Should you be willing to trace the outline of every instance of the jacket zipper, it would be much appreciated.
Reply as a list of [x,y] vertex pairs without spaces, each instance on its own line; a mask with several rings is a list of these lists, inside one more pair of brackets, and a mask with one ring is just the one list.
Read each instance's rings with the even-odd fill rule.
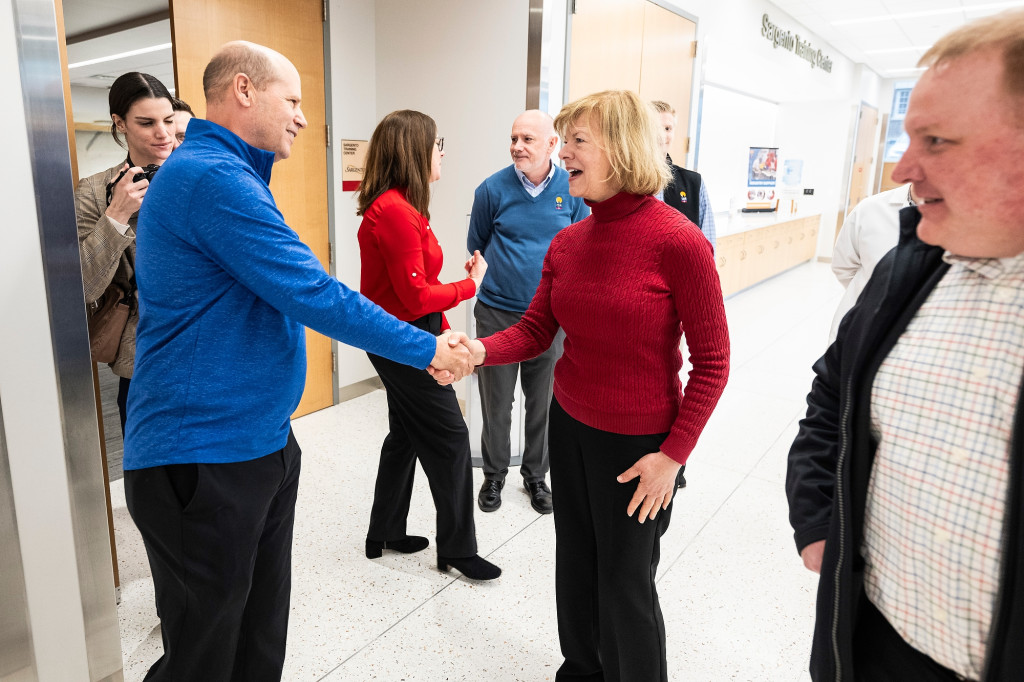
[[837,499],[837,507],[839,522],[839,545],[837,561],[833,578],[833,605],[831,635],[833,651],[835,662],[835,682],[842,682],[842,671],[838,633],[839,621],[840,582],[842,569],[845,558],[845,539],[846,529],[842,480],[843,465],[848,445],[847,431],[852,395],[852,377],[848,377],[845,388],[845,399],[840,422],[840,451],[837,459],[835,488]]
[[[987,680],[992,664],[992,652],[1002,624],[1003,601],[1008,562],[1007,558],[1011,550],[1010,543],[1014,541],[1017,534],[1011,526],[1018,514],[1011,508],[1002,531],[1002,544],[1003,550],[1000,561],[1000,588],[994,601],[995,607],[995,615],[986,644],[985,659],[980,680]],[[1020,456],[1019,436],[1024,416],[1020,399],[1024,396],[1024,379],[1018,393],[1018,401],[1011,440],[1009,463],[1009,487],[1006,498],[1007,505],[1018,506],[1019,487],[1017,481]]]

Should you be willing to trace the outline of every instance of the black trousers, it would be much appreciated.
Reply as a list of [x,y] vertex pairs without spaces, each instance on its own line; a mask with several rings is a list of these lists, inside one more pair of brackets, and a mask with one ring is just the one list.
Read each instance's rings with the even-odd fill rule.
[[280,681],[283,664],[289,611],[293,527],[301,454],[295,438],[290,434],[285,448],[255,460],[223,464],[180,464],[125,471],[125,487],[128,510],[142,534],[154,580],[157,611],[161,620],[164,654],[149,670],[146,681],[187,682],[195,681],[244,682]]
[[955,673],[914,648],[902,638],[883,615],[865,596],[861,604],[854,636],[854,672],[856,680],[866,682],[957,682],[960,678]]
[[119,412],[121,430],[123,438],[125,433],[126,419],[127,399],[130,386],[130,378],[119,377],[118,393],[116,400]]
[[[548,414],[552,391],[554,365],[562,354],[564,335],[560,330],[549,348],[539,356],[521,363],[476,368],[483,420],[482,426],[481,447],[484,474],[486,479],[504,481],[512,455],[510,442],[511,418],[517,377],[521,379],[525,404],[525,443],[520,470],[524,480],[528,482],[544,481],[549,470],[548,439]],[[521,319],[523,314],[494,308],[478,300],[474,309],[477,337],[485,337],[511,327]]]
[[615,479],[644,455],[658,451],[667,434],[627,436],[594,429],[570,417],[553,398],[551,406],[549,434],[556,543],[556,600],[560,646],[565,659],[556,675],[556,681],[582,680],[612,682],[667,682],[667,664],[664,623],[654,580],[660,558],[660,539],[668,527],[672,508],[660,511],[656,519],[642,524],[625,513],[639,480],[622,485]]
[[[407,523],[417,459],[421,464],[427,477],[437,514],[436,521],[437,552],[439,556],[458,558],[477,554],[474,519],[471,460],[468,430],[452,386],[439,386],[426,370],[420,370],[372,354],[368,355],[387,392],[390,431],[382,445],[367,538],[378,542],[402,539],[407,533]],[[435,334],[440,332],[440,314],[432,314],[411,323]]]

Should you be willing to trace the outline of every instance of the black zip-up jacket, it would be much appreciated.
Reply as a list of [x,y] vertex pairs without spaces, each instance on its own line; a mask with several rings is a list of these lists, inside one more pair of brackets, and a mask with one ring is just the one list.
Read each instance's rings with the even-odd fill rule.
[[[870,394],[877,370],[924,301],[950,267],[942,260],[943,248],[926,245],[915,236],[920,215],[914,206],[901,210],[900,242],[879,264],[855,307],[843,319],[837,340],[814,365],[815,377],[808,399],[808,410],[790,451],[786,488],[798,552],[815,541],[826,540],[817,597],[816,619],[809,670],[814,681],[852,682],[856,679],[851,644],[863,592],[864,563],[859,551],[863,538],[865,499],[877,444],[870,430]],[[1010,454],[1010,482],[1006,505],[1000,584],[982,680],[986,682],[1024,680],[1024,534],[1021,527],[1022,505],[1022,412],[1018,396]]]

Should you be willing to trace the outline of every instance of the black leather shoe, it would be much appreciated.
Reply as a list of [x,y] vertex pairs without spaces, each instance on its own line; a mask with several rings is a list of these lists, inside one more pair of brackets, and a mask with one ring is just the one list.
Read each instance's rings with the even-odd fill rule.
[[388,541],[380,542],[367,539],[365,552],[368,559],[380,558],[385,549],[403,553],[413,553],[425,549],[429,546],[429,542],[427,538],[420,536],[411,536],[407,535],[405,538],[393,541]]
[[493,580],[501,575],[501,569],[478,555],[474,555],[466,558],[447,558],[438,556],[438,569],[443,572],[447,572],[449,567],[457,569],[466,578],[480,581]]
[[486,512],[492,512],[497,510],[501,505],[501,491],[504,485],[504,481],[485,479],[478,495],[478,505],[481,511]]
[[542,479],[541,481],[524,481],[524,486],[531,498],[531,505],[536,512],[543,514],[549,514],[553,511],[551,490]]

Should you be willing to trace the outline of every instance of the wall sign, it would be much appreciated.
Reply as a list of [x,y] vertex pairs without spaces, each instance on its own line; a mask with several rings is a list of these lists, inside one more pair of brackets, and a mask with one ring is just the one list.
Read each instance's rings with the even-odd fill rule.
[[773,44],[774,48],[783,48],[808,62],[811,68],[818,68],[828,73],[832,70],[832,60],[819,49],[815,49],[809,41],[802,40],[799,35],[784,29],[771,22],[768,13],[762,15],[761,35]]
[[357,191],[363,177],[366,153],[369,141],[363,140],[342,140],[342,191]]

